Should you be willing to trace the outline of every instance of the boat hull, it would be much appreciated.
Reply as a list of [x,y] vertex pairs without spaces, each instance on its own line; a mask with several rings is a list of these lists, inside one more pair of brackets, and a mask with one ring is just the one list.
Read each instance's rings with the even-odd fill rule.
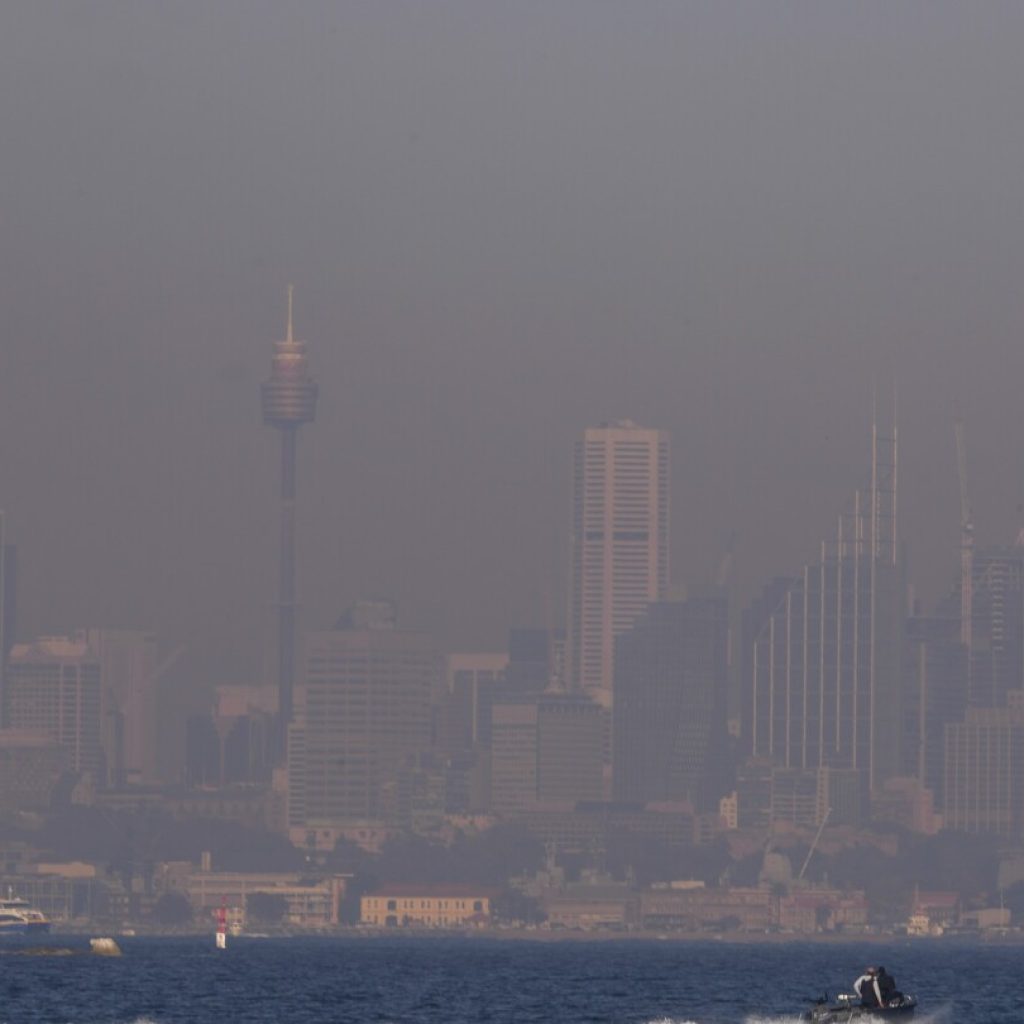
[[2,922],[0,925],[0,938],[7,936],[15,936],[38,935],[50,932],[50,922]]
[[898,1004],[884,1007],[867,1007],[853,1003],[841,1003],[837,1005],[819,1004],[804,1014],[802,1019],[813,1024],[886,1024],[886,1022],[900,1022],[909,1021],[913,1016],[916,1009],[916,998],[907,996],[903,998]]

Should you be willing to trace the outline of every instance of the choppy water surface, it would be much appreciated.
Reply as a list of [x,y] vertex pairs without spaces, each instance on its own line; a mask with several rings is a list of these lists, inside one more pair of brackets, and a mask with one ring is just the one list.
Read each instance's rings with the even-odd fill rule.
[[[683,943],[679,942],[533,942],[478,939],[232,939],[229,950],[217,952],[210,937],[187,939],[134,938],[122,940],[123,958],[13,955],[16,948],[0,944],[0,1020],[5,1024],[183,1024],[365,1022],[388,1024],[479,1024],[485,1022],[572,1024],[789,1024],[815,993],[847,988],[865,964],[882,962],[920,1002],[918,1024],[981,1024],[1024,1021],[1024,947],[992,947],[926,942],[880,945]],[[84,948],[86,941],[51,938],[47,943]]]

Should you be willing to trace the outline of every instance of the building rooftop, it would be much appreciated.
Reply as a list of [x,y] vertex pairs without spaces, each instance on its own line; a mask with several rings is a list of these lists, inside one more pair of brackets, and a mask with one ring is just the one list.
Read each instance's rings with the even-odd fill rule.
[[403,883],[385,885],[365,895],[372,897],[417,898],[493,898],[496,894],[496,890],[487,887],[461,883],[435,884],[426,884],[420,885]]

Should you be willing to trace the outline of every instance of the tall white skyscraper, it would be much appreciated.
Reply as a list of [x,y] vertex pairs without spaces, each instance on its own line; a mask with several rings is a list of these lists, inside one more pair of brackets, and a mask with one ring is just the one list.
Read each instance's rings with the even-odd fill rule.
[[665,597],[668,584],[669,548],[669,437],[665,431],[641,428],[627,419],[587,429],[575,446],[573,477],[573,516],[569,620],[569,659],[572,684],[610,709],[613,696],[614,643],[617,636],[630,629],[649,603]]

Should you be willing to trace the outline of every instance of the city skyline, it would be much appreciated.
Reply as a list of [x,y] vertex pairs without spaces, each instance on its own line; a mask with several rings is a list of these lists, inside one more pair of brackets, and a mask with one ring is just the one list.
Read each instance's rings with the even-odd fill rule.
[[[47,977],[90,959],[19,958],[9,1018],[136,1020],[361,1017],[466,1024],[488,1000],[509,1020],[561,1009],[575,1020],[796,1020],[810,992],[826,990],[805,1019],[857,1014],[829,965],[836,950],[904,950],[886,1009],[972,1023],[997,1015],[1024,932],[1024,198],[1024,4],[943,0],[832,4],[793,0],[549,0],[533,4],[446,0],[220,0],[213,4],[7,1],[0,12],[0,714],[0,939],[25,937],[21,952],[120,955],[124,985],[52,985]],[[819,982],[752,995],[745,964],[815,952]],[[711,952],[710,973],[667,970],[678,954],[663,939]],[[994,957],[1008,968],[977,998],[976,971]],[[972,962],[952,975],[924,964],[953,953]]]
[[[958,547],[951,546],[944,560],[934,593],[923,596],[916,583],[920,576],[928,578],[939,573],[939,566],[910,557],[902,567],[908,589],[904,596],[906,600],[923,601],[923,607],[930,608],[948,600],[959,584],[961,572],[958,566]],[[727,565],[729,576],[738,575],[735,570],[735,535],[724,539],[721,548],[714,551],[715,561],[709,565],[706,572],[695,577],[683,578],[666,573],[664,555],[655,558],[659,565],[658,572],[652,578],[654,588],[645,600],[653,600],[664,597],[671,588],[701,587],[707,585],[722,585],[718,577]],[[447,651],[485,651],[501,645],[500,634],[515,626],[534,625],[544,622],[569,628],[572,600],[567,602],[570,607],[569,613],[562,619],[557,606],[563,603],[553,601],[551,590],[545,590],[531,606],[523,618],[499,623],[495,630],[499,635],[497,643],[471,642],[464,644],[439,642]],[[1023,527],[1011,538],[1005,537],[995,542],[981,532],[979,548],[974,557],[983,557],[982,570],[975,566],[975,591],[983,590],[992,573],[991,569],[985,568],[989,563],[1000,559],[1014,565],[1024,557],[1018,554],[1020,540],[1024,535]],[[665,479],[671,477],[670,445],[667,431],[653,427],[637,427],[633,420],[626,418],[583,428],[584,439],[622,430],[630,431],[660,439],[659,465]],[[280,661],[272,661],[271,654],[279,648],[269,639],[274,628],[280,629],[280,623],[275,627],[271,620],[259,641],[266,649],[263,668],[257,678],[243,679],[239,676],[235,681],[246,681],[253,685],[268,683],[279,685],[282,669]],[[742,589],[726,580],[732,603],[738,612],[758,600],[758,591],[775,579],[784,577],[791,566],[778,566],[772,576],[752,581]],[[294,544],[294,539],[287,541],[288,523],[294,519],[294,496],[283,501],[282,508],[292,507],[291,513],[282,513],[282,519],[276,526],[281,539],[282,555],[276,562],[277,583],[271,585],[271,594],[280,595],[284,580],[286,560],[283,556],[284,547]],[[12,617],[11,624],[15,629],[14,636],[23,641],[31,641],[35,638],[73,633],[80,628],[81,620],[73,620],[70,627],[56,624],[32,631],[30,627],[25,627],[19,617]],[[20,545],[7,526],[7,557],[11,560],[18,554],[18,593],[10,595],[20,604],[24,599],[23,591],[32,584],[30,567],[23,565],[24,557],[19,551]],[[867,518],[863,510],[858,512],[846,501],[839,504],[830,514],[823,512],[822,532],[827,531],[827,524],[838,516],[840,533],[837,542],[840,546],[844,543],[842,533],[844,521],[848,531],[856,525],[858,517]],[[187,645],[178,643],[180,636],[162,629],[159,622],[142,622],[142,627],[157,632],[165,647],[174,652],[173,661],[178,661],[187,650]],[[889,558],[899,548],[911,550],[906,541],[906,534],[897,530],[894,519],[885,543]],[[323,618],[314,622],[307,621],[298,627],[299,631],[310,632],[324,627],[337,617],[342,606],[324,608]],[[667,508],[658,515],[665,549],[669,547],[668,539],[672,532],[672,516]],[[870,474],[858,473],[858,467],[851,468],[851,474],[855,479],[858,475],[865,481],[857,491],[857,501],[863,501],[866,510],[868,500],[864,493],[870,492]],[[567,594],[571,593],[573,574],[579,571],[579,565],[571,555],[566,562],[567,571],[551,575],[570,579],[570,585],[564,588]],[[810,535],[804,539],[802,546],[806,560],[813,561],[821,542]],[[138,616],[127,616],[127,621],[114,620],[105,628],[120,629],[140,629]],[[572,505],[578,514],[581,508],[580,499],[582,478],[578,478],[576,484],[569,488]],[[573,457],[571,444],[567,447],[564,460],[567,466],[579,460],[580,446],[587,444],[586,440],[574,442],[578,453]],[[367,598],[367,594],[380,594],[380,588],[371,586],[367,592],[357,592],[348,604]],[[289,316],[287,341],[275,343],[278,348],[294,345]],[[566,547],[571,549],[572,526],[566,530]],[[566,517],[552,510],[551,521],[565,521]],[[316,561],[307,554],[299,557],[299,561]],[[851,534],[846,539],[847,546],[856,546]],[[429,628],[414,619],[410,624],[420,628]],[[579,681],[574,674],[569,685],[580,686]],[[221,682],[231,681],[225,676],[210,677]],[[306,377],[315,397],[316,385]],[[302,349],[302,365],[305,365],[304,343],[300,342]],[[895,444],[892,438],[883,438],[883,443]],[[955,421],[950,419],[950,438]],[[287,472],[281,469],[283,481],[287,479]],[[283,443],[282,454],[289,448],[287,443]],[[288,460],[283,454],[279,457],[285,464]],[[316,501],[316,494],[311,494],[310,501]],[[295,584],[292,580],[291,585],[293,595]],[[275,603],[269,610],[282,605]],[[301,606],[301,594],[296,607]],[[403,615],[403,621],[409,622],[407,616]],[[585,690],[593,687],[582,686]],[[284,429],[283,433],[293,433]]]

